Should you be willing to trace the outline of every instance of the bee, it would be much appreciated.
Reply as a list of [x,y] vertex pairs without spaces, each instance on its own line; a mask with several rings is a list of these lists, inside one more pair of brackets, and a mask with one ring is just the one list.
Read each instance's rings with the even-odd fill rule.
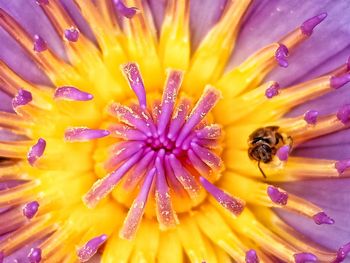
[[268,127],[263,127],[256,130],[249,136],[248,143],[249,146],[248,153],[249,158],[258,162],[258,167],[264,178],[266,178],[266,176],[260,165],[260,162],[267,163],[271,162],[276,154],[277,150],[284,145],[289,144],[291,150],[292,142],[293,142],[291,137],[284,134],[278,132],[279,128],[278,126],[266,126]]

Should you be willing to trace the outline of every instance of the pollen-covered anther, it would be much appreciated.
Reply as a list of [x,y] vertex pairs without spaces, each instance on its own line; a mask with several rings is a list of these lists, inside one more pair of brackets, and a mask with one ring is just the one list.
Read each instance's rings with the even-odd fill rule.
[[135,15],[138,11],[139,10],[135,7],[128,7],[124,4],[122,0],[113,0],[113,1],[118,12],[123,16],[130,19],[135,16]]
[[268,186],[267,191],[267,193],[272,202],[273,202],[279,205],[283,205],[283,206],[287,204],[288,198],[288,193],[281,191],[277,188],[273,186]]
[[38,210],[39,206],[39,203],[37,201],[33,201],[26,204],[25,205],[22,210],[25,217],[29,219],[33,218],[36,214]]
[[285,58],[287,58],[289,54],[289,50],[288,49],[285,45],[282,44],[281,43],[275,53],[275,58],[277,62],[279,65],[280,66],[285,68],[289,66],[287,59]]
[[308,124],[312,124],[312,125],[316,124],[319,113],[318,111],[314,110],[311,110],[307,111],[304,115],[304,119]]
[[71,42],[77,42],[79,38],[79,34],[80,34],[78,29],[77,28],[72,26],[72,27],[69,28],[64,31],[64,35],[67,40]]
[[283,146],[278,149],[276,154],[280,161],[287,161],[288,159],[289,154],[290,150],[290,146],[289,145],[285,145]]
[[334,89],[338,89],[342,87],[348,83],[350,82],[350,74],[348,73],[347,73],[340,76],[332,76],[330,79],[330,86]]
[[259,259],[255,250],[253,249],[251,249],[247,251],[245,255],[245,263],[259,263]]
[[221,205],[232,213],[237,216],[241,214],[243,210],[245,205],[244,202],[226,193],[207,180],[203,177],[200,177],[200,181],[202,185],[218,202]]
[[295,263],[302,263],[313,262],[317,262],[318,259],[317,258],[314,254],[305,252],[300,252],[302,253],[298,253],[294,254],[294,257]]
[[350,252],[350,243],[348,243],[339,248],[337,252],[336,257],[331,263],[340,263],[344,261],[344,260]]
[[92,129],[85,127],[70,127],[72,128],[67,128],[64,135],[65,140],[71,142],[83,142],[91,140],[96,139],[102,138],[107,136],[111,133],[107,130],[96,129]]
[[40,263],[42,258],[41,259],[42,255],[42,252],[40,248],[31,248],[31,249],[27,257],[29,262],[30,263]]
[[314,222],[319,225],[324,224],[334,224],[335,221],[331,218],[324,212],[320,212],[313,216],[313,218]]
[[122,71],[128,81],[129,85],[136,95],[139,101],[141,108],[145,109],[146,107],[146,94],[145,89],[139,68],[137,64],[135,63],[128,63],[121,66],[122,70]]
[[57,88],[54,94],[54,98],[60,100],[82,101],[86,101],[91,100],[93,99],[93,95],[89,93],[85,92],[82,91],[74,87],[70,86],[63,86],[58,88]]
[[334,166],[338,172],[339,175],[342,175],[346,170],[350,168],[350,160],[340,160],[342,161],[337,161],[334,165]]
[[19,89],[17,94],[12,100],[12,105],[15,110],[17,109],[15,108],[26,105],[33,100],[31,92],[28,91],[23,89]]
[[307,36],[311,36],[315,27],[321,23],[327,16],[327,14],[328,13],[324,12],[309,19],[304,22],[303,23],[300,28],[303,34]]
[[342,106],[338,111],[336,117],[337,115],[338,120],[340,120],[343,124],[347,124],[349,122],[350,118],[350,104],[346,104]]
[[34,51],[39,53],[44,51],[47,50],[47,44],[45,40],[40,36],[39,35],[35,35],[34,38],[34,42],[33,49]]
[[27,158],[28,161],[30,165],[34,166],[35,162],[42,156],[45,150],[46,146],[46,142],[44,139],[40,138],[39,138],[36,144],[31,147],[28,153]]
[[269,99],[270,99],[278,95],[279,93],[280,87],[278,83],[274,83],[274,84],[267,88],[265,92],[265,96]]
[[80,262],[86,262],[94,256],[97,252],[99,248],[107,239],[107,235],[103,234],[101,235],[96,237],[88,241],[88,242],[78,249],[77,250],[77,255]]

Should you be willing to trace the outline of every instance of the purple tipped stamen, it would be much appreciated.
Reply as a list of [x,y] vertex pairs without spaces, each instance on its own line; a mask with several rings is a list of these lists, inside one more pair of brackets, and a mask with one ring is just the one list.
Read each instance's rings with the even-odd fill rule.
[[42,252],[40,248],[32,248],[29,253],[27,257],[29,262],[30,263],[40,263],[41,261],[41,256]]
[[314,110],[311,110],[307,111],[304,115],[304,119],[308,124],[312,124],[312,125],[316,124],[319,113],[318,111]]
[[321,23],[327,16],[327,13],[322,13],[318,15],[311,18],[307,20],[302,24],[300,28],[303,34],[307,36],[311,36],[315,27]]
[[334,224],[335,221],[331,218],[324,212],[320,212],[313,216],[313,218],[314,222],[318,225],[325,224]]
[[301,253],[294,254],[294,257],[295,263],[304,263],[317,262],[318,259],[317,258],[314,254],[310,253],[303,252]]
[[96,139],[102,138],[107,136],[111,133],[107,130],[93,129],[91,129],[84,127],[72,127],[74,128],[70,128],[66,129],[64,136],[66,141],[73,142],[83,142],[91,140]]
[[145,89],[139,69],[137,64],[133,63],[128,63],[122,66],[122,70],[124,74],[127,79],[132,90],[133,90],[137,97],[140,105],[142,109],[146,109],[147,104],[146,101],[146,94]]
[[336,258],[330,263],[339,263],[343,262],[346,257],[347,257],[350,252],[350,243],[346,243],[348,244],[343,245],[337,252]]
[[33,49],[34,51],[39,53],[44,51],[47,50],[47,44],[43,38],[38,35],[35,35],[34,38],[34,44]]
[[242,212],[244,208],[244,203],[240,200],[235,198],[218,188],[203,177],[200,177],[200,181],[202,185],[221,205],[232,213],[237,216],[242,213]]
[[343,124],[347,124],[349,122],[350,118],[350,104],[346,104],[342,106],[338,111],[336,117],[337,115],[338,120],[340,120]]
[[46,146],[46,142],[44,139],[40,138],[39,139],[35,145],[31,147],[29,151],[27,157],[27,161],[28,159],[29,164],[33,166],[38,159],[42,156],[45,150]]
[[64,33],[65,38],[69,41],[72,42],[77,42],[79,38],[79,31],[78,29],[74,27],[70,27],[70,28],[65,30]]
[[259,263],[259,259],[255,250],[253,249],[251,249],[246,252],[245,261],[247,263]]
[[283,146],[278,149],[276,154],[280,161],[287,161],[288,159],[289,154],[290,150],[290,146],[289,145],[285,145]]
[[335,168],[336,168],[340,176],[341,175],[346,171],[346,170],[350,168],[350,160],[340,160],[342,161],[337,161],[335,164]]
[[32,94],[30,92],[23,89],[19,89],[17,94],[12,100],[12,105],[14,109],[15,109],[20,106],[23,106],[27,104],[32,101]]
[[80,262],[86,262],[92,258],[97,252],[97,251],[102,244],[107,240],[107,235],[103,234],[90,240],[87,243],[77,250],[77,255],[79,259]]
[[272,186],[268,186],[267,191],[267,193],[272,202],[273,202],[279,205],[283,205],[283,206],[287,204],[288,198],[288,193],[280,191],[278,188]]
[[91,100],[93,99],[93,95],[89,93],[85,92],[82,91],[74,87],[70,86],[62,86],[64,87],[57,88],[55,92],[54,97],[56,99],[68,100],[75,101],[86,101]]
[[23,215],[29,219],[33,218],[36,214],[37,212],[39,207],[39,203],[36,201],[31,202],[26,204],[25,205],[22,210],[23,211]]
[[348,73],[340,76],[332,76],[330,79],[330,85],[333,89],[337,89],[342,87],[346,84],[350,82],[350,74]]
[[118,12],[119,13],[123,16],[130,19],[135,16],[135,15],[138,11],[139,10],[135,7],[129,7],[125,6],[123,2],[120,0],[114,0],[114,3],[116,8]]
[[280,66],[285,68],[289,66],[287,59],[285,58],[287,58],[289,54],[289,50],[288,49],[285,45],[282,44],[281,43],[275,53],[275,58],[279,65]]
[[270,86],[270,87],[266,89],[265,94],[265,96],[269,99],[270,99],[278,95],[279,93],[280,87],[278,83],[274,83],[274,84]]

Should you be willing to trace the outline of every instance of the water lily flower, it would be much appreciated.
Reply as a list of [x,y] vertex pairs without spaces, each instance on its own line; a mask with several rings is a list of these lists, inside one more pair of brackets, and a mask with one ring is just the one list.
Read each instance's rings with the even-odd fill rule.
[[218,0],[123,0],[27,0],[5,1],[0,2],[0,100],[0,262],[119,262],[247,262],[343,262],[350,250],[348,175],[350,170],[348,129],[350,122],[349,85],[350,79],[348,1]]

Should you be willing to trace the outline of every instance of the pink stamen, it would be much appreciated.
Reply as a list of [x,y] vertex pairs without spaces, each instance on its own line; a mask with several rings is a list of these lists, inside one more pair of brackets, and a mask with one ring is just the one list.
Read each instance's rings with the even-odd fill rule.
[[274,84],[270,86],[270,87],[266,89],[265,94],[265,96],[269,99],[270,99],[278,95],[279,93],[280,87],[278,83],[274,83]]
[[287,204],[288,198],[288,194],[285,192],[280,191],[278,188],[272,186],[268,186],[267,191],[267,193],[272,202],[273,202],[279,205],[283,205],[283,206]]
[[85,204],[90,208],[92,208],[96,206],[100,200],[109,194],[119,182],[122,178],[139,160],[144,152],[140,151],[125,162],[116,170],[110,174],[103,178],[95,182],[88,192],[83,198]]
[[64,33],[65,38],[69,41],[72,42],[77,42],[79,38],[79,34],[80,34],[78,29],[74,27],[70,27],[70,28],[65,30]]
[[42,252],[40,248],[31,248],[31,249],[27,257],[29,262],[30,263],[40,263],[41,261],[41,256]]
[[336,258],[330,263],[340,263],[344,261],[344,260],[350,252],[350,243],[348,243],[339,248],[339,250],[337,252]]
[[40,138],[39,139],[36,144],[31,147],[28,153],[27,158],[28,161],[30,165],[34,166],[35,162],[42,156],[45,150],[46,146],[46,142],[44,139]]
[[338,89],[342,87],[346,84],[350,82],[350,73],[346,73],[346,74],[339,76],[332,76],[330,79],[330,86],[334,89]]
[[146,100],[146,94],[144,86],[140,72],[137,64],[135,63],[127,63],[122,66],[122,70],[124,74],[127,79],[132,90],[133,90],[137,97],[141,108],[146,109],[147,105]]
[[285,45],[282,44],[281,43],[275,53],[275,58],[279,65],[280,66],[286,68],[288,67],[288,62],[286,58],[287,58],[289,54],[289,50],[288,49]]
[[205,126],[205,127],[201,129],[196,131],[196,134],[198,138],[205,139],[218,139],[221,137],[222,133],[221,126],[217,124],[211,124],[213,125]]
[[109,108],[109,112],[114,116],[118,118],[120,121],[137,129],[141,131],[149,137],[151,137],[152,133],[149,126],[145,121],[145,120],[140,117],[137,113],[130,108],[122,105],[118,103],[112,103]]
[[35,35],[34,38],[34,44],[33,49],[34,51],[39,53],[44,51],[47,50],[47,44],[44,40],[43,38],[38,35]]
[[107,235],[103,234],[88,241],[87,243],[77,250],[77,255],[79,259],[80,262],[86,262],[90,260],[97,252],[97,251],[102,244],[107,240]]
[[91,100],[93,99],[93,95],[89,93],[85,92],[82,91],[74,87],[70,86],[62,86],[64,87],[57,88],[55,92],[54,97],[56,99],[68,100],[75,101],[86,101]]
[[201,97],[194,108],[193,109],[189,117],[186,122],[182,128],[176,141],[176,147],[179,147],[183,142],[187,136],[195,126],[199,124],[203,119],[216,104],[220,98],[221,97],[221,93],[219,91],[212,87],[206,87]]
[[161,114],[159,118],[158,127],[158,134],[160,135],[164,133],[166,129],[172,114],[177,95],[182,82],[183,74],[181,71],[174,71],[172,70],[168,72],[168,75],[165,87],[163,92],[161,108]]
[[256,251],[253,249],[251,249],[246,252],[245,262],[248,263],[259,263],[259,261]]
[[122,228],[120,232],[121,237],[129,240],[133,239],[135,235],[142,218],[146,205],[150,190],[156,170],[157,169],[153,168],[147,173],[145,181],[140,190],[140,192],[130,208],[127,216],[125,220]]
[[31,202],[26,204],[25,205],[22,210],[23,211],[23,215],[27,218],[29,219],[33,218],[36,214],[37,212],[39,207],[39,203],[36,201]]
[[350,118],[350,104],[346,104],[344,105],[338,110],[337,115],[336,115],[339,120],[344,124],[347,124],[349,122]]
[[159,152],[155,162],[155,166],[157,171],[156,180],[156,190],[155,194],[156,206],[156,212],[158,221],[160,225],[161,229],[167,229],[176,226],[178,223],[178,219],[176,214],[172,206],[169,188],[166,181],[166,177],[164,169],[164,150]]
[[313,262],[317,262],[317,258],[314,254],[310,253],[303,252],[301,253],[294,254],[294,257],[295,263],[302,263]]
[[319,24],[327,17],[327,13],[325,12],[323,13],[322,13],[309,19],[304,22],[303,23],[300,28],[303,34],[307,36],[311,36],[315,27]]
[[174,154],[170,154],[169,158],[170,164],[172,168],[174,174],[177,179],[182,185],[192,199],[196,199],[199,195],[200,187],[192,175],[191,176],[176,157]]
[[177,111],[172,120],[170,124],[170,127],[167,136],[170,139],[174,141],[177,138],[178,134],[179,131],[185,122],[187,114],[189,113],[191,102],[187,99],[181,99],[178,108],[177,106]]
[[307,111],[304,115],[304,119],[308,124],[312,124],[312,125],[316,124],[319,113],[318,111],[314,110],[311,110]]
[[120,138],[126,140],[140,140],[140,141],[148,139],[147,138],[147,136],[143,133],[138,130],[126,125],[122,124],[113,124],[107,129],[111,132],[111,136],[118,138]]
[[12,100],[12,105],[15,111],[17,107],[26,105],[27,104],[32,101],[32,94],[30,92],[23,89],[19,89],[17,94]]
[[109,131],[106,130],[90,129],[86,127],[73,127],[71,128],[67,128],[64,135],[66,141],[73,142],[84,142],[105,137],[109,135]]
[[202,161],[211,168],[214,172],[218,172],[222,170],[223,168],[223,164],[221,158],[220,158],[214,153],[206,148],[202,147],[195,143],[191,143],[191,147],[193,150]]
[[331,218],[324,212],[320,212],[313,216],[313,218],[314,222],[319,225],[324,224],[334,224],[335,221]]
[[232,213],[237,216],[241,214],[244,208],[244,203],[238,199],[237,199],[218,188],[203,177],[199,177],[200,181],[202,185],[219,203],[221,205],[226,209]]
[[135,15],[138,11],[139,10],[135,7],[126,7],[122,1],[120,0],[113,0],[116,8],[119,13],[125,17],[130,19],[135,16]]
[[346,170],[350,168],[350,160],[340,160],[342,161],[337,161],[335,164],[335,168],[336,168],[340,176],[341,175],[346,171]]

